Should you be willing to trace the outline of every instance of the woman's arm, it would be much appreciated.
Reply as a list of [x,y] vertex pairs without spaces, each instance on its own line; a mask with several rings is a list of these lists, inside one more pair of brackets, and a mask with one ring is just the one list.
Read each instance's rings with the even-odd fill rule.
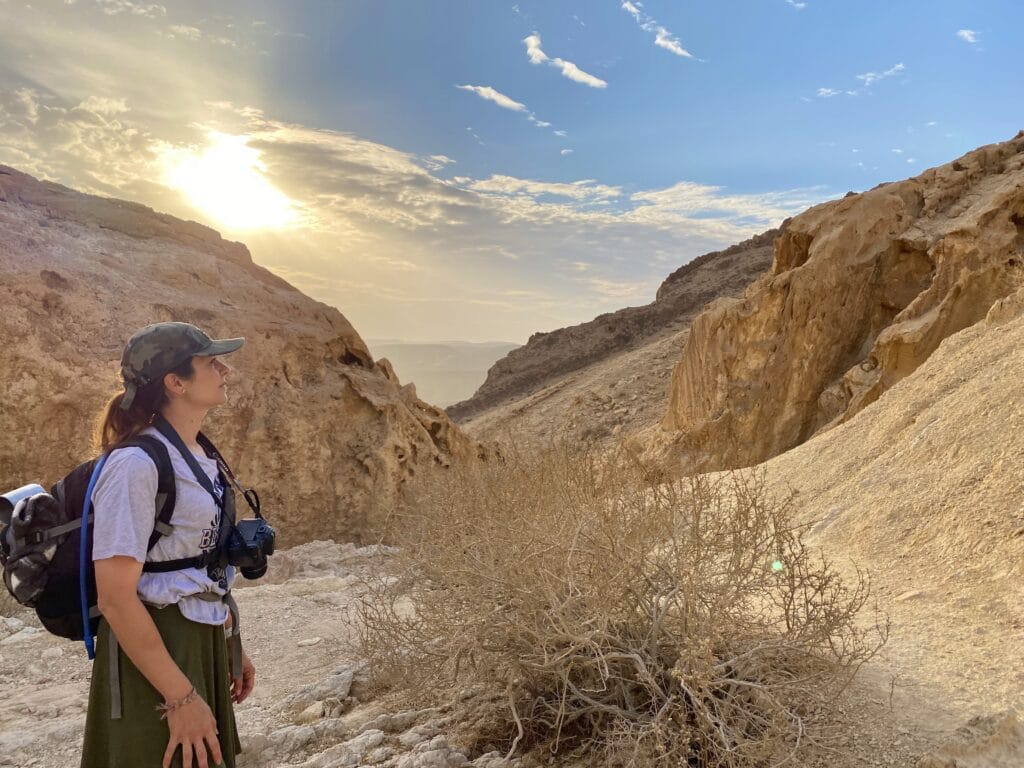
[[[148,611],[138,598],[137,589],[143,564],[128,556],[116,556],[94,561],[99,609],[111,627],[122,649],[136,667],[168,702],[180,701],[191,693],[193,685],[171,657]],[[200,697],[195,697],[192,702],[167,713],[170,737],[162,765],[167,768],[178,746],[182,747],[183,766],[192,766],[193,753],[200,768],[208,768],[207,748],[217,765],[222,759],[215,718],[207,703]]]
[[191,692],[192,684],[170,656],[149,613],[138,597],[137,590],[143,564],[128,556],[116,556],[94,562],[95,568],[99,609],[113,630],[119,644],[133,663],[166,700],[178,700]]

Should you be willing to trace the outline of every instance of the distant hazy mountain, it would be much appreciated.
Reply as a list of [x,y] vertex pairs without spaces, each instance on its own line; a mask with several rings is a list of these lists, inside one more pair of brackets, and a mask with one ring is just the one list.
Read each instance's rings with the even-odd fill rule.
[[402,384],[415,382],[417,395],[423,400],[440,407],[470,398],[484,381],[491,365],[521,345],[509,342],[470,342],[462,341],[414,342],[395,339],[365,339],[375,360],[384,357],[391,362]]

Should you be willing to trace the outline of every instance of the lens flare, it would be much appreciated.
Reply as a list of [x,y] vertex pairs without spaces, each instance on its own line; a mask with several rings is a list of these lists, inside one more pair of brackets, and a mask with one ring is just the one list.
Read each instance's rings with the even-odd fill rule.
[[164,171],[164,182],[172,188],[181,191],[191,204],[227,230],[281,229],[297,219],[294,203],[269,182],[265,175],[266,167],[261,161],[259,151],[247,145],[247,137],[209,131],[206,148],[165,147],[160,154]]

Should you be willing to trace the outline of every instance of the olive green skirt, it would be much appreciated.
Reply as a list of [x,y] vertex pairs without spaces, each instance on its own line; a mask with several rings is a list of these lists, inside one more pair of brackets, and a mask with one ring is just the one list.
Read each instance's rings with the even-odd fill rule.
[[[107,621],[100,619],[86,721],[81,768],[160,768],[169,740],[169,727],[156,708],[164,699],[127,657],[122,649],[118,649],[121,700],[121,718],[112,717],[110,633]],[[161,609],[147,607],[169,653],[210,707],[217,721],[224,768],[235,768],[235,754],[241,751],[230,693],[229,664],[223,626],[201,624],[184,618],[175,604]],[[171,765],[175,768],[182,767],[182,752],[179,746]]]

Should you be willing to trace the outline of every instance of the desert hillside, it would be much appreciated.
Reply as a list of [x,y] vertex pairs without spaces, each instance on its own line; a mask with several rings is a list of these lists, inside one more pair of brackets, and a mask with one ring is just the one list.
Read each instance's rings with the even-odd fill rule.
[[653,438],[668,462],[685,471],[747,466],[773,457],[851,418],[920,366],[947,337],[982,320],[993,304],[1024,285],[1024,135],[1023,131],[1010,141],[981,147],[948,164],[926,170],[918,176],[816,206],[788,221],[776,242],[771,272],[749,288],[742,298],[721,299],[694,320],[681,358],[674,371],[667,410]]
[[870,571],[874,595],[892,620],[892,633],[881,659],[868,666],[868,679],[888,679],[894,708],[912,732],[959,727],[972,718],[991,724],[1002,723],[1001,730],[974,750],[951,747],[941,752],[944,761],[924,764],[931,768],[1024,765],[1024,728],[1004,714],[1024,711],[1024,512],[1020,455],[1024,454],[1024,401],[1020,398],[1019,373],[1024,365],[1024,289],[993,303],[982,320],[942,341],[925,362],[847,421],[762,465],[778,494],[793,492],[800,519],[810,527],[809,538],[848,572],[855,566]]
[[492,366],[486,380],[472,398],[445,409],[468,431],[482,440],[502,440],[510,429],[527,441],[557,433],[604,441],[621,434],[631,434],[656,422],[663,414],[673,368],[681,353],[692,320],[710,301],[725,296],[737,296],[771,265],[773,241],[780,231],[771,230],[722,251],[705,254],[676,270],[664,280],[651,304],[608,313],[582,324],[532,336],[527,344],[511,352]]
[[402,387],[386,360],[376,364],[358,333],[337,310],[309,298],[253,261],[244,244],[225,241],[210,228],[161,214],[138,204],[90,196],[0,166],[0,301],[5,309],[0,315],[0,387],[7,405],[0,414],[0,487],[13,488],[28,482],[52,483],[88,454],[91,425],[107,398],[118,391],[120,355],[126,340],[138,328],[156,321],[179,320],[196,323],[215,336],[246,336],[247,344],[229,360],[235,367],[228,405],[211,413],[209,431],[242,479],[258,488],[266,511],[287,544],[325,537],[356,541],[367,532],[367,524],[397,503],[403,483],[419,469],[474,455],[478,448],[439,409],[417,398],[413,387]]

